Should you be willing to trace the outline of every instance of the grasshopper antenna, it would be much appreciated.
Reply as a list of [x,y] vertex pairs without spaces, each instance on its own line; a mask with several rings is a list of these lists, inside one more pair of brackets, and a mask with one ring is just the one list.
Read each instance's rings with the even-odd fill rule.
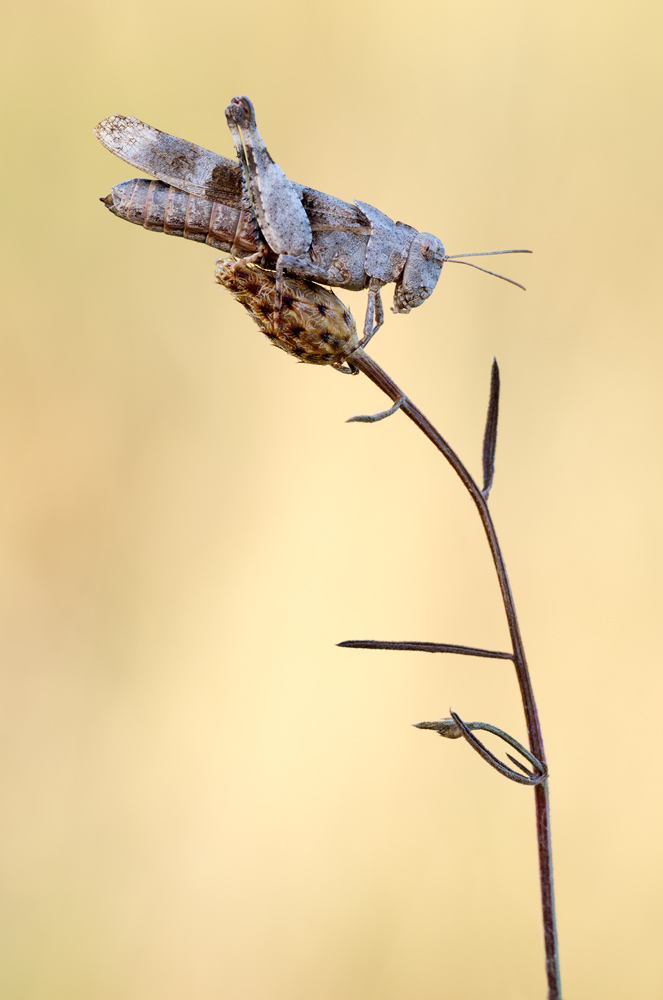
[[490,275],[497,277],[510,283],[526,291],[525,286],[514,280],[502,275],[465,260],[458,259],[460,258],[472,256],[481,256],[505,254],[516,253],[532,253],[532,250],[520,249],[513,250],[494,251],[484,252],[478,252],[456,255],[445,255],[443,261],[447,261],[464,264],[474,267]]

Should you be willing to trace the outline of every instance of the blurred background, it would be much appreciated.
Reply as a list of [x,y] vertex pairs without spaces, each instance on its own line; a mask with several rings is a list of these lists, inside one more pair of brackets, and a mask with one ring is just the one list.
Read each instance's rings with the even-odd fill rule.
[[[549,755],[564,997],[661,998],[663,808],[659,788],[661,677],[661,6],[651,2],[436,2],[216,4],[69,2],[58,6],[28,1],[6,10],[2,82],[2,539],[1,768],[2,996],[30,1000],[213,1000],[401,1000],[545,998],[532,792],[502,779],[466,747],[410,727],[454,710],[526,737],[515,679],[507,662],[335,648],[346,638],[431,640],[507,648],[508,639],[489,553],[474,509],[450,469],[402,415],[375,426],[345,425],[346,417],[385,408],[385,398],[366,380],[299,364],[270,347],[241,308],[214,281],[214,249],[142,231],[111,216],[97,201],[136,173],[95,142],[93,126],[109,113],[129,114],[230,157],[234,153],[222,111],[234,94],[250,95],[269,151],[291,178],[347,200],[359,199],[442,239],[449,253],[529,246],[535,256],[499,258],[497,269],[527,284],[527,293],[465,267],[446,266],[433,299],[408,316],[388,316],[370,351],[478,472],[492,356],[499,357],[503,389],[493,508],[516,598]],[[366,295],[341,295],[361,322]]]

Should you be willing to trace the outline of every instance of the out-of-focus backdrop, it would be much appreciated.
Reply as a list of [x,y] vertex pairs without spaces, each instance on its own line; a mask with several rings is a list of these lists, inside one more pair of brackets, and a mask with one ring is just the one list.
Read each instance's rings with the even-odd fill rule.
[[[2,619],[1,768],[2,996],[30,1000],[258,1000],[532,999],[545,997],[531,791],[504,781],[462,743],[448,743],[409,724],[457,711],[525,736],[515,678],[506,662],[337,649],[343,638],[423,639],[504,648],[508,640],[488,551],[472,506],[449,468],[402,415],[375,426],[345,425],[346,417],[384,408],[384,398],[365,380],[299,364],[270,347],[240,307],[214,281],[214,249],[142,231],[110,216],[97,199],[136,173],[95,142],[92,127],[110,113],[128,114],[229,156],[234,155],[222,109],[236,93],[251,96],[268,149],[291,178],[351,201],[355,197],[443,239],[449,253],[529,246],[535,256],[492,258],[498,269],[528,285],[527,294],[469,268],[446,266],[433,299],[410,315],[389,317],[370,350],[478,472],[491,358],[501,363],[503,394],[493,506],[516,596],[550,759],[564,997],[661,998],[663,812],[660,793],[661,629],[661,6],[652,2],[496,2],[266,3],[28,3],[5,10],[2,79]],[[342,296],[361,320],[365,295]]]

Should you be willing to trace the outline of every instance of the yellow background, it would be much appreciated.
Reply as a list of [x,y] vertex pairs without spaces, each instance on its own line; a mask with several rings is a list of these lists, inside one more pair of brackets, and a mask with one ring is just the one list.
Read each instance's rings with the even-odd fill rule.
[[[661,6],[652,2],[491,0],[334,3],[27,2],[5,13],[2,76],[2,499],[0,757],[2,924],[1,996],[31,1000],[369,1000],[533,1000],[545,997],[531,791],[504,781],[462,743],[446,743],[409,725],[456,711],[525,736],[513,671],[505,662],[336,649],[343,638],[425,639],[505,648],[507,637],[487,547],[471,504],[448,467],[402,415],[373,427],[343,423],[352,414],[383,409],[385,399],[365,380],[299,364],[272,348],[213,277],[214,250],[142,231],[111,217],[96,200],[136,171],[110,156],[92,137],[94,123],[112,113],[126,113],[229,156],[234,154],[222,111],[234,94],[250,95],[268,148],[290,177],[348,200],[358,198],[443,239],[449,253],[527,246],[535,256],[500,258],[498,269],[528,285],[527,294],[468,268],[446,266],[433,299],[407,317],[391,315],[370,351],[443,431],[477,475],[492,355],[500,359],[503,393],[493,508],[514,588],[549,754],[564,997],[662,998],[661,613]],[[361,321],[365,295],[342,296]]]

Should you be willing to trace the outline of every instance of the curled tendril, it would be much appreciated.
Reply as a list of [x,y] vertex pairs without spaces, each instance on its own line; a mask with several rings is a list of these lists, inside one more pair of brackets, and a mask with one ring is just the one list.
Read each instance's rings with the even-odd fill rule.
[[[455,712],[451,711],[451,718],[415,724],[417,728],[435,730],[439,735],[453,739],[463,737],[482,758],[504,776],[518,783],[531,786],[538,785],[547,778],[547,767],[537,759],[534,755],[512,736],[499,728],[485,722],[475,722],[465,723]],[[531,765],[533,770],[529,771],[523,764],[509,754],[506,755],[519,770],[517,771],[503,763],[472,733],[476,730],[487,731],[500,738],[524,757]]]

